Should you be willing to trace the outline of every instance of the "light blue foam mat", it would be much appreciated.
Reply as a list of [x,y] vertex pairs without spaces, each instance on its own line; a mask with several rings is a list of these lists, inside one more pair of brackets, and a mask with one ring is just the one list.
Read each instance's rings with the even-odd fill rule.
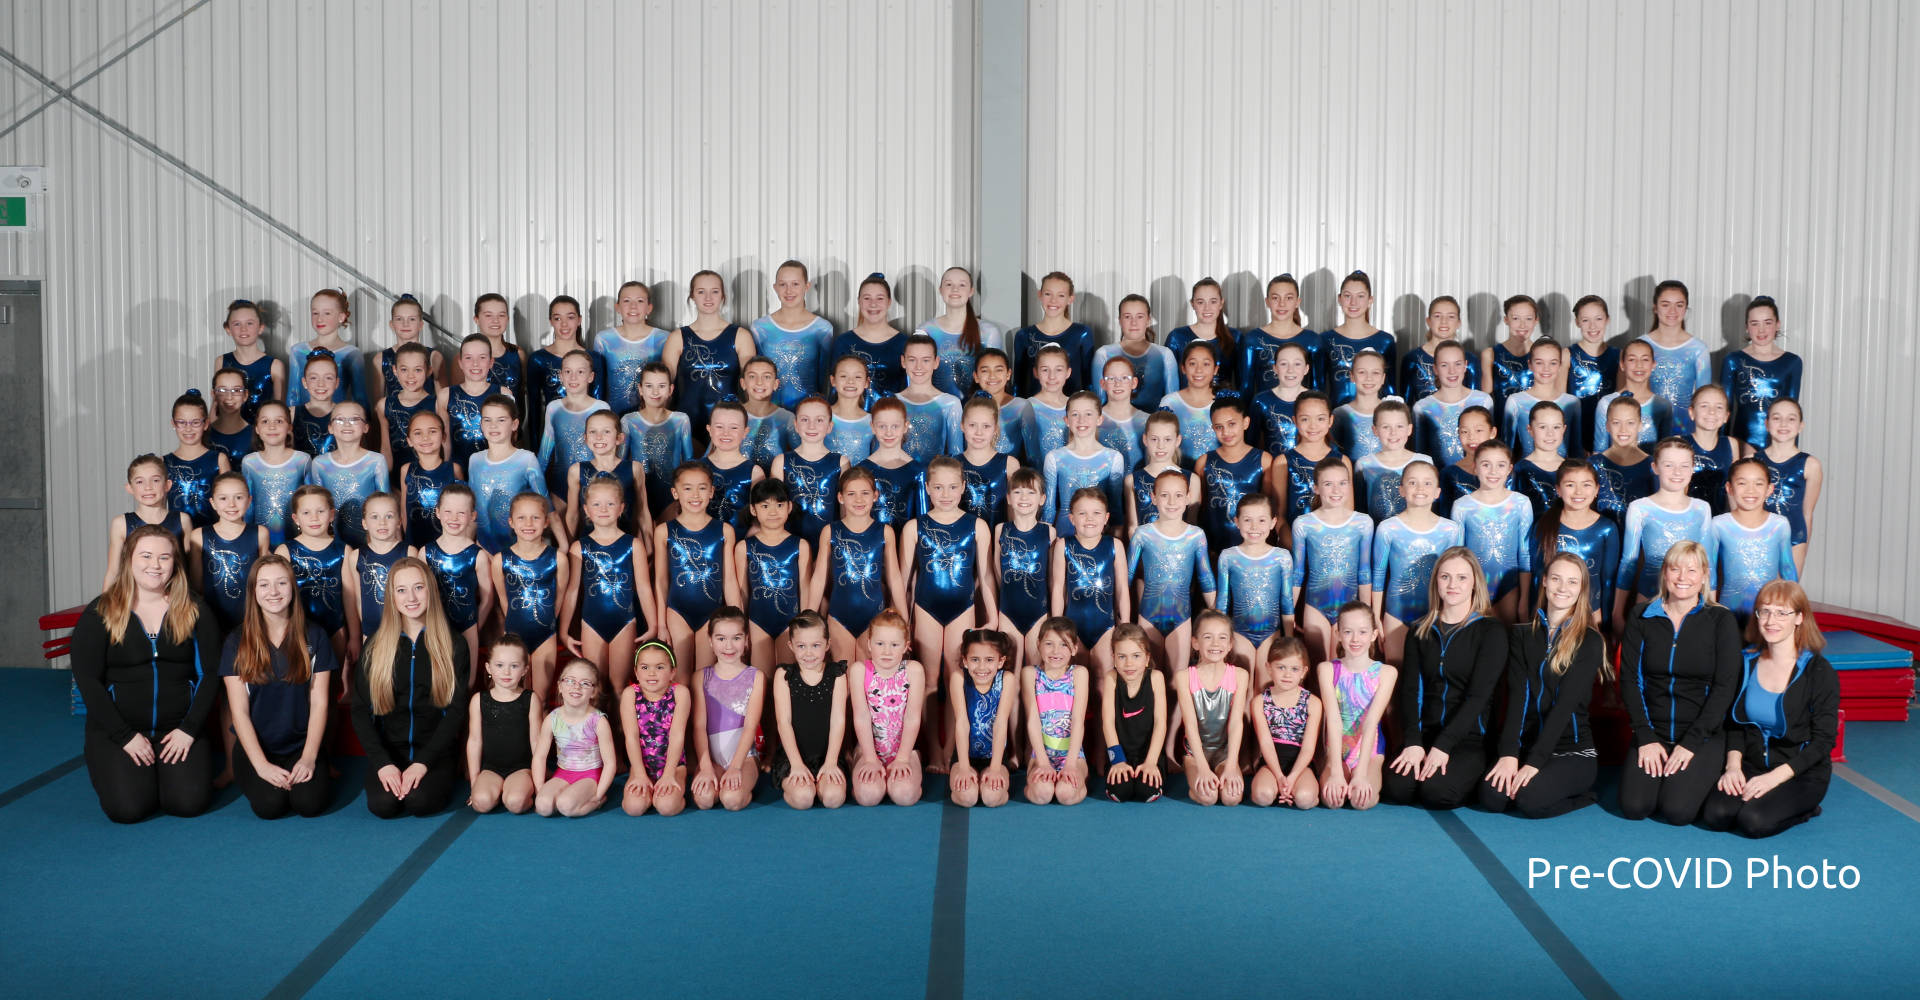
[[[83,768],[0,810],[0,880],[7,902],[0,906],[0,940],[6,940],[7,994],[20,997],[129,995],[257,998],[267,992],[369,894],[433,829],[436,822],[383,822],[373,818],[343,790],[336,811],[312,820],[259,821],[231,789],[221,795],[214,811],[192,819],[161,817],[134,825],[118,826],[105,818]],[[358,793],[357,766],[344,777]]]
[[0,793],[82,753],[83,718],[70,715],[70,674],[66,671],[41,668],[0,668],[0,693],[6,700],[4,724],[0,726]]
[[317,997],[454,996],[918,996],[924,990],[941,808],[938,804],[793,812],[764,781],[756,804],[736,814],[687,812],[675,817],[626,817],[615,804],[581,819],[482,815],[308,995]]
[[1490,992],[1537,997],[1577,996],[1575,989],[1432,818],[1418,810],[1382,806],[1368,813],[1203,807],[1178,799],[1120,805],[1092,798],[1076,807],[1032,807],[1019,802],[970,816],[966,985],[967,996],[1113,996],[1396,995],[1486,997]]
[[[1604,870],[1613,858],[1652,859],[1641,874],[1651,882],[1655,864],[1679,866],[1717,857],[1731,864],[1732,883],[1725,889],[1694,888],[1690,875],[1684,888],[1613,889],[1601,878],[1583,891],[1539,881],[1529,894],[1622,996],[1666,996],[1713,992],[1743,983],[1762,984],[1770,996],[1912,996],[1912,984],[1920,975],[1920,954],[1911,948],[1911,888],[1920,882],[1920,825],[1837,779],[1831,785],[1822,816],[1764,841],[1647,821],[1634,823],[1592,807],[1543,822],[1467,811],[1460,816],[1525,888],[1531,858]],[[1826,861],[1859,868],[1860,885],[1854,890],[1772,888],[1772,858],[1794,867]],[[1748,858],[1767,859],[1769,875],[1748,889]],[[1615,869],[1622,882],[1632,882],[1630,866]]]

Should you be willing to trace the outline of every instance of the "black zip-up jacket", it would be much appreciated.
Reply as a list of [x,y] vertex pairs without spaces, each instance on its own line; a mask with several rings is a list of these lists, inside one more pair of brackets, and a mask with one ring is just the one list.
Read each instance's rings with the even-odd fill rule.
[[461,737],[467,715],[466,698],[469,664],[466,645],[456,633],[452,641],[454,685],[447,706],[435,705],[432,694],[432,667],[425,651],[403,634],[396,645],[392,678],[393,710],[384,715],[375,715],[365,678],[368,674],[364,664],[353,690],[352,721],[370,768],[376,770],[389,764],[403,768],[415,762],[433,765],[448,759]]
[[1507,669],[1507,711],[1496,754],[1518,758],[1524,764],[1543,769],[1554,755],[1595,749],[1588,712],[1595,680],[1603,661],[1605,643],[1600,633],[1588,629],[1564,672],[1556,676],[1549,667],[1555,635],[1541,619],[1510,630],[1511,652]]
[[1812,773],[1831,775],[1831,753],[1837,740],[1840,694],[1837,673],[1823,655],[1803,650],[1787,687],[1780,695],[1784,732],[1773,737],[1746,718],[1745,699],[1748,687],[1755,684],[1754,675],[1759,651],[1747,650],[1744,655],[1744,675],[1730,715],[1728,749],[1742,752],[1742,768],[1748,776],[1757,776],[1785,763],[1796,776]]
[[140,619],[130,613],[127,627],[119,643],[110,642],[97,597],[84,611],[72,633],[70,652],[71,674],[87,708],[87,727],[123,746],[138,732],[156,740],[175,728],[199,738],[219,690],[220,637],[216,620],[204,604],[195,600],[196,619],[187,642],[172,642],[163,623],[159,635],[149,638]]
[[1635,743],[1642,746],[1656,742],[1676,744],[1696,753],[1708,739],[1723,731],[1740,682],[1741,644],[1738,625],[1731,610],[1700,599],[1681,621],[1677,636],[1657,597],[1634,608],[1627,621],[1622,644],[1621,695],[1630,716]]
[[1402,725],[1404,745],[1452,753],[1458,745],[1481,746],[1487,738],[1487,711],[1494,688],[1507,664],[1509,639],[1507,627],[1492,617],[1477,617],[1460,624],[1448,635],[1438,622],[1431,635],[1423,638],[1410,628],[1407,638],[1401,678],[1396,687],[1396,710]]

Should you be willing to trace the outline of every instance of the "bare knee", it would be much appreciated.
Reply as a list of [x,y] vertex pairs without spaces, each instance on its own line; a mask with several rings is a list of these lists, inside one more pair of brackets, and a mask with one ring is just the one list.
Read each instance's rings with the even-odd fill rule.
[[1317,791],[1313,789],[1296,790],[1293,799],[1293,803],[1296,808],[1303,810],[1313,809],[1320,804]]
[[917,782],[903,781],[890,781],[887,785],[887,796],[895,805],[908,806],[917,803],[921,796],[921,787]]
[[719,796],[721,806],[727,811],[740,811],[752,802],[752,788],[743,788],[722,791]]
[[1050,803],[1054,796],[1053,782],[1038,782],[1029,780],[1025,789],[1025,797],[1030,804],[1043,805]]
[[989,787],[982,787],[979,797],[981,804],[990,808],[1005,805],[1009,799],[1008,790],[1004,787],[997,789]]
[[489,813],[501,803],[501,796],[497,789],[476,787],[471,792],[471,807],[478,813]]
[[811,784],[798,781],[789,781],[783,784],[783,799],[789,807],[798,810],[803,810],[811,808],[815,801],[815,791]]
[[847,795],[845,786],[841,784],[826,784],[815,789],[814,794],[819,804],[825,809],[837,809],[845,803]]
[[856,803],[861,806],[867,807],[876,806],[885,799],[887,789],[883,782],[856,781],[853,788],[853,796]]
[[522,788],[509,788],[501,792],[499,801],[509,813],[517,815],[526,813],[532,803],[533,796],[530,789]]

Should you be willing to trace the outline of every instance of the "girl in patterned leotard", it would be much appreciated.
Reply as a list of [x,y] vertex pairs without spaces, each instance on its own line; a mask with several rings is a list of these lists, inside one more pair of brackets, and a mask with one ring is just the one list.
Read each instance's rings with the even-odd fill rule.
[[868,659],[849,666],[848,678],[853,710],[852,725],[859,743],[852,784],[853,799],[864,807],[890,800],[897,805],[913,805],[921,795],[921,762],[915,747],[919,734],[925,686],[924,672],[921,664],[908,658],[908,628],[905,618],[890,608],[875,615],[869,627]]
[[734,812],[750,804],[760,771],[755,745],[765,693],[765,674],[746,663],[743,658],[749,650],[747,614],[736,607],[721,607],[709,618],[707,630],[715,662],[699,671],[697,682],[692,688],[694,699],[693,741],[698,761],[689,786],[695,805],[704,811],[719,806]]
[[970,630],[964,636],[964,663],[949,676],[949,700],[953,707],[955,750],[949,780],[950,796],[954,805],[998,807],[1008,802],[1010,781],[1006,760],[1017,701],[1014,694],[1015,675],[1006,670],[1013,641],[1003,632],[989,628]]
[[1768,410],[1767,429],[1771,443],[1753,455],[1767,466],[1773,489],[1766,502],[1767,509],[1784,517],[1790,525],[1795,565],[1803,574],[1810,537],[1810,523],[1823,485],[1824,471],[1820,460],[1798,449],[1795,442],[1803,426],[1803,412],[1797,400],[1783,398],[1773,402]]
[[651,808],[663,816],[675,815],[685,808],[686,780],[685,742],[692,701],[686,686],[675,682],[675,665],[671,646],[657,639],[641,643],[635,655],[635,681],[622,695],[621,716],[628,760],[632,763],[621,806],[629,816],[639,816]]
[[[1131,619],[1130,596],[1127,586],[1127,546],[1104,532],[1110,516],[1105,496],[1098,488],[1086,487],[1075,493],[1068,504],[1075,534],[1055,541],[1052,558],[1053,591],[1050,610],[1073,621],[1085,656],[1101,677],[1111,670],[1111,633],[1117,623]],[[1204,568],[1204,553],[1198,560]]]
[[1039,660],[1022,670],[1022,689],[1026,732],[1030,743],[1025,794],[1029,803],[1072,805],[1084,800],[1087,790],[1087,764],[1082,747],[1089,682],[1087,669],[1072,662],[1078,644],[1076,624],[1063,617],[1051,617],[1041,624]]
[[1272,685],[1257,695],[1249,709],[1254,729],[1266,737],[1254,739],[1262,761],[1251,782],[1250,797],[1255,805],[1286,805],[1309,810],[1319,803],[1319,791],[1313,768],[1322,719],[1322,701],[1301,686],[1308,671],[1306,646],[1296,638],[1287,636],[1276,639],[1267,651],[1266,675],[1272,679]]
[[1173,743],[1184,748],[1181,758],[1193,802],[1202,805],[1238,805],[1246,789],[1239,759],[1246,715],[1248,672],[1226,660],[1232,649],[1232,620],[1218,610],[1206,609],[1193,618],[1195,662],[1175,675],[1173,686],[1177,693],[1183,738]]
[[1321,798],[1333,809],[1348,805],[1363,811],[1377,804],[1383,779],[1384,735],[1379,725],[1389,703],[1397,674],[1396,668],[1373,659],[1373,649],[1378,630],[1371,608],[1356,600],[1341,607],[1337,620],[1339,658],[1318,665],[1318,684],[1324,708],[1327,757],[1321,780]]
[[646,548],[634,536],[623,531],[619,523],[625,509],[624,488],[619,479],[595,478],[586,485],[582,502],[588,529],[571,545],[568,556],[569,576],[578,582],[567,605],[577,611],[580,624],[578,641],[571,640],[570,629],[562,629],[562,639],[571,651],[597,663],[615,690],[624,690],[631,683],[634,645],[654,635],[652,625],[642,625],[641,615],[653,616],[656,606]]
[[[562,669],[560,678],[561,704],[547,718],[541,738],[535,742],[532,771],[540,779],[534,807],[541,816],[580,817],[598,810],[616,778],[612,724],[597,707],[600,680],[596,666],[584,659],[574,658]],[[545,767],[551,750],[556,768],[549,778]]]
[[1294,567],[1295,604],[1301,633],[1314,653],[1334,651],[1333,630],[1338,610],[1345,602],[1371,600],[1373,522],[1352,507],[1352,476],[1344,460],[1329,455],[1314,467],[1314,481],[1317,506],[1294,520],[1291,545]]

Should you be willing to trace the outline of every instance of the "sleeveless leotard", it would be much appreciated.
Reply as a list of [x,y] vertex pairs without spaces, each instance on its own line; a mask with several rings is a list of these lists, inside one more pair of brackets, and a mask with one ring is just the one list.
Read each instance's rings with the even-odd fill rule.
[[749,707],[757,672],[750,666],[745,666],[731,679],[719,677],[716,666],[708,666],[699,671],[705,710],[705,720],[710,754],[720,767],[730,766],[737,752],[745,752],[749,757],[754,756],[754,747],[750,744],[742,746],[746,723],[745,713]]
[[681,327],[682,349],[674,376],[676,411],[704,420],[715,404],[724,401],[738,401],[738,383],[740,363],[735,341],[741,329],[737,324],[730,324],[712,339],[703,338],[688,326]]
[[457,480],[455,465],[450,461],[442,461],[437,467],[430,469],[421,468],[416,460],[407,470],[404,478],[407,525],[407,540],[410,545],[425,547],[440,538],[441,529],[436,515],[442,491]]
[[[1072,667],[1060,678],[1049,677],[1044,668],[1034,666],[1034,691],[1043,747],[1053,769],[1060,770],[1067,761],[1072,745],[1072,716],[1075,700]],[[1084,757],[1084,750],[1077,756]]]
[[203,595],[219,622],[223,633],[237,629],[242,622],[246,599],[246,584],[252,565],[260,557],[257,527],[248,523],[234,540],[223,539],[212,525],[202,530],[201,571]]
[[1007,491],[1008,455],[996,452],[986,463],[975,465],[962,457],[965,498],[962,506],[970,513],[986,522],[990,526],[999,525],[1005,518],[1005,500]]
[[356,562],[361,634],[369,637],[376,631],[383,617],[390,571],[394,563],[407,556],[408,546],[402,542],[394,545],[387,553],[376,553],[370,547],[362,546],[357,549]]
[[506,777],[518,771],[531,769],[532,752],[528,732],[532,691],[523,690],[511,700],[501,702],[488,690],[480,694],[481,718],[481,755],[480,770]]
[[702,457],[701,462],[709,471],[713,479],[714,490],[708,513],[714,518],[739,530],[743,529],[743,520],[748,507],[748,499],[756,466],[750,458],[728,468],[723,468],[715,464],[710,457]]
[[871,620],[885,605],[885,526],[874,520],[864,531],[853,531],[842,521],[832,525],[831,540],[828,553],[830,581],[827,614],[856,636],[864,632]]
[[244,374],[247,398],[242,405],[242,415],[250,424],[254,419],[260,404],[273,398],[272,366],[274,359],[271,354],[266,354],[250,363],[243,364],[237,361],[232,351],[221,355],[219,367],[236,369]]
[[479,613],[478,603],[480,594],[476,557],[484,550],[475,543],[457,552],[448,552],[441,547],[440,539],[421,548],[421,556],[434,571],[441,600],[451,627],[457,632],[463,632],[477,624]]
[[381,405],[383,421],[395,468],[417,461],[417,455],[407,441],[408,432],[413,417],[418,413],[435,411],[437,400],[433,392],[429,391],[418,401],[410,406],[399,402],[397,391],[386,395]]
[[1000,525],[996,549],[1001,611],[1024,637],[1050,611],[1050,550],[1053,539],[1052,527],[1038,520],[1032,528],[1022,531],[1010,520]]
[[809,775],[816,774],[826,763],[835,701],[834,682],[845,673],[845,663],[830,661],[824,664],[822,679],[818,684],[807,685],[797,664],[781,664],[789,694],[790,726],[800,757],[797,762],[788,757],[783,744],[775,757],[772,770],[776,782],[781,782],[797,769],[804,769]]
[[[1381,664],[1376,661],[1359,670],[1351,670],[1340,660],[1334,660],[1333,664],[1342,725],[1342,751],[1344,764],[1350,770],[1357,767],[1362,749],[1360,742],[1360,730],[1361,724],[1378,690],[1381,678]],[[1373,753],[1377,756],[1384,755],[1384,731],[1376,729]]]
[[968,722],[967,751],[969,758],[983,766],[992,759],[996,725],[1007,672],[999,671],[986,691],[979,691],[970,677],[962,686]]
[[1805,513],[1805,502],[1807,486],[1806,465],[1808,453],[1800,452],[1777,464],[1762,450],[1754,454],[1767,467],[1773,490],[1765,503],[1766,509],[1785,518],[1791,531],[1791,544],[1800,545],[1809,540],[1809,527]]
[[[649,780],[658,781],[664,772],[670,741],[673,717],[676,709],[676,695],[671,685],[658,701],[649,701],[637,683],[629,687],[635,694],[634,705],[636,732],[642,753],[642,763]],[[685,766],[684,745],[681,757],[674,765]]]
[[1115,590],[1122,583],[1114,577],[1115,539],[1104,535],[1090,548],[1082,545],[1075,536],[1062,538],[1064,558],[1066,617],[1073,621],[1083,646],[1092,647],[1116,624]]
[[976,525],[980,522],[972,515],[963,512],[953,524],[942,524],[929,514],[916,519],[915,572],[913,591],[913,604],[929,613],[943,628],[973,608],[976,598],[978,579]]
[[[1216,769],[1225,763],[1228,738],[1228,726],[1234,694],[1237,690],[1238,677],[1235,669],[1230,665],[1222,669],[1220,687],[1208,688],[1203,685],[1199,666],[1188,667],[1189,689],[1195,705],[1197,733],[1201,747],[1209,768]],[[1191,743],[1187,744],[1187,753],[1191,755]]]
[[794,503],[798,534],[812,545],[817,544],[821,529],[838,519],[837,491],[842,472],[840,455],[830,451],[817,460],[807,460],[791,449],[783,454],[782,475]]
[[781,634],[798,611],[802,584],[799,574],[800,537],[791,533],[777,545],[768,545],[758,535],[746,538],[746,574],[747,582],[746,609],[750,622],[771,637]]
[[582,587],[581,621],[604,641],[610,641],[629,625],[637,622],[636,607],[637,596],[632,561],[634,537],[623,532],[613,541],[604,545],[594,540],[590,532],[580,538]]
[[1202,497],[1204,505],[1201,519],[1210,547],[1217,551],[1241,544],[1242,538],[1236,519],[1240,502],[1244,497],[1262,493],[1265,470],[1262,465],[1263,453],[1258,449],[1250,449],[1239,461],[1227,462],[1217,450],[1208,454],[1202,477]]
[[548,543],[539,555],[528,559],[519,555],[509,546],[501,550],[500,557],[503,592],[501,599],[504,612],[504,630],[522,638],[531,650],[537,650],[555,634],[558,592],[557,581],[557,546]]
[[219,473],[220,452],[210,448],[197,459],[183,460],[170,453],[161,457],[169,480],[168,505],[173,512],[187,514],[193,526],[204,527],[213,524],[216,518],[210,502],[211,482]]
[[668,609],[679,613],[689,629],[696,631],[705,626],[711,613],[724,603],[724,583],[722,576],[725,525],[717,518],[709,518],[707,525],[698,530],[688,529],[677,518],[668,522],[665,557],[668,571],[666,603]]
[[890,766],[907,748],[902,746],[905,716],[910,693],[908,675],[902,663],[890,676],[880,677],[869,659],[864,666],[865,681],[864,692],[871,719],[871,734],[875,754],[883,765]]
[[287,540],[288,555],[295,568],[295,583],[302,597],[307,617],[330,634],[346,627],[345,614],[342,597],[342,572],[346,545],[342,539],[334,537],[325,548],[314,550],[293,537]]

